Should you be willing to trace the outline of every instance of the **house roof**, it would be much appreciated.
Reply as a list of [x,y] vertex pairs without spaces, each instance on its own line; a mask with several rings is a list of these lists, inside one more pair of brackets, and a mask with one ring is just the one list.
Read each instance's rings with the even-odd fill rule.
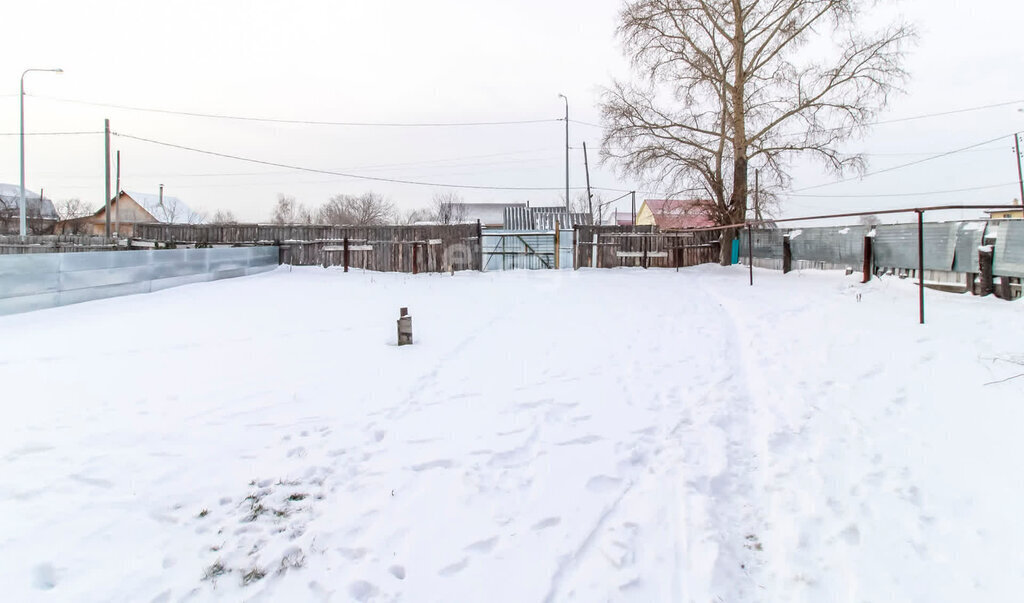
[[[55,207],[50,199],[41,198],[39,193],[27,189],[25,190],[26,202],[26,212],[28,216],[35,217],[37,216],[46,219],[57,219],[57,213]],[[17,210],[19,206],[20,194],[20,185],[0,183],[0,209],[11,210]]]
[[703,208],[709,201],[696,199],[688,200],[645,200],[644,203],[651,212],[657,226],[661,230],[674,229],[700,228],[714,226],[713,221],[707,217]]
[[[177,197],[164,195],[162,203],[159,194],[142,193],[130,191],[121,191],[121,195],[127,196],[138,204],[158,221],[164,223],[195,224],[203,221],[200,215],[196,213]],[[94,215],[99,216],[105,211],[105,207],[99,209]],[[116,203],[117,197],[111,202]]]

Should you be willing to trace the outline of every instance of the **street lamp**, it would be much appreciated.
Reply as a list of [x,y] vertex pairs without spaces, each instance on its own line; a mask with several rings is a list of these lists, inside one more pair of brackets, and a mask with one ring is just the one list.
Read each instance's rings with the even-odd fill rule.
[[569,119],[568,98],[563,94],[559,94],[560,98],[564,99],[565,103],[565,110],[566,154],[566,159],[565,174],[566,180],[565,197],[566,209],[568,213],[570,211],[569,182]]
[[[24,123],[24,79],[26,74],[30,72],[46,72],[63,73],[62,69],[59,68],[55,69],[28,69],[24,71],[21,77],[20,97],[20,194],[19,198],[20,202],[20,218],[19,233],[22,237],[26,236],[27,230],[25,188],[25,182]],[[40,198],[40,205],[42,201]]]

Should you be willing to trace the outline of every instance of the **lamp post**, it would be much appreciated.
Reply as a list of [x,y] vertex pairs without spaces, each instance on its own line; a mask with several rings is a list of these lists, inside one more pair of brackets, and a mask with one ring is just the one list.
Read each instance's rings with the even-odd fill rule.
[[26,69],[21,76],[21,82],[19,100],[20,98],[20,194],[19,198],[20,204],[20,212],[19,233],[23,238],[27,233],[26,204],[25,193],[25,179],[24,124],[24,79],[26,74],[30,72],[46,72],[63,73],[62,69],[59,68],[55,69]]
[[564,99],[565,103],[565,129],[566,149],[565,176],[566,180],[565,191],[565,200],[567,213],[570,211],[569,182],[569,119],[568,98],[563,94],[559,94],[560,98]]

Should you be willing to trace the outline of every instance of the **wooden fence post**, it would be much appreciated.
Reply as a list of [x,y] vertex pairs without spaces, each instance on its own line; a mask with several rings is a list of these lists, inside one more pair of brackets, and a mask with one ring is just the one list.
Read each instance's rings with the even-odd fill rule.
[[349,240],[347,236],[343,240],[343,256],[344,272],[348,273],[349,269],[350,258],[349,251]]
[[573,247],[573,266],[574,270],[578,270],[579,266],[578,247],[577,232],[578,234],[578,227],[575,227],[573,231],[573,239],[572,243]]
[[560,227],[559,222],[556,218],[554,226],[555,226],[554,237],[554,269],[558,270],[560,267]]
[[482,229],[480,221],[478,218],[476,226],[476,233],[477,237],[476,242],[477,269],[480,271],[484,270],[483,260]]
[[863,274],[862,283],[867,283],[871,280],[873,273],[873,237],[867,234],[864,238],[863,249],[864,249],[863,268]]
[[785,275],[791,271],[792,257],[790,232],[783,235],[783,249],[782,270]]

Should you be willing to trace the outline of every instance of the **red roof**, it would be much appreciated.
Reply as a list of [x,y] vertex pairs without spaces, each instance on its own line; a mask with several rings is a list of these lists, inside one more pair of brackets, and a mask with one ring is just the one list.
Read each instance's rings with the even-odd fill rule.
[[704,209],[710,202],[705,200],[692,199],[688,200],[645,200],[647,207],[651,211],[657,226],[660,230],[673,229],[701,228],[714,226],[713,221],[706,216]]

